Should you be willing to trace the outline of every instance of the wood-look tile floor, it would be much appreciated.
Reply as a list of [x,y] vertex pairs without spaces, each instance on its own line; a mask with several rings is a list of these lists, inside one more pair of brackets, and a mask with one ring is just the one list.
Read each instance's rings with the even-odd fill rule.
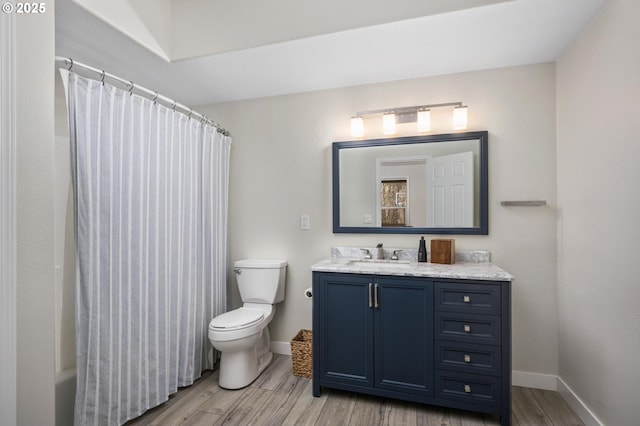
[[[127,423],[126,426],[139,426],[156,425],[160,426],[267,425],[387,425],[391,426],[432,425],[442,426],[485,425],[499,425],[498,417],[486,415],[346,392],[324,389],[320,398],[312,397],[312,380],[292,375],[290,356],[276,355],[271,364],[251,385],[241,390],[229,391],[218,387],[217,372],[207,372],[192,386],[180,390],[165,403],[148,411],[142,416]],[[557,392],[517,387],[513,387],[512,425],[556,425],[561,426],[584,425]]]

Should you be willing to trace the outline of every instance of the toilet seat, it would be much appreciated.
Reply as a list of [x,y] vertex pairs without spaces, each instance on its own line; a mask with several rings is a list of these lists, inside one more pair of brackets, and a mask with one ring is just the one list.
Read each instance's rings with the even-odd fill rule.
[[242,307],[217,316],[210,322],[210,330],[221,331],[228,331],[237,330],[249,327],[263,320],[264,316],[264,311],[257,309]]
[[209,323],[208,332],[209,339],[212,341],[226,342],[245,338],[260,333],[270,322],[274,315],[275,309],[272,305],[264,305],[258,304],[247,303],[242,307],[228,312],[216,317]]

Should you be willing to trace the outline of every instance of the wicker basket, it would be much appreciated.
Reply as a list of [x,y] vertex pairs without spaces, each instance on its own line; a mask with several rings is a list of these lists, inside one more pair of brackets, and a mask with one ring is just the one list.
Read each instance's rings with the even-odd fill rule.
[[312,376],[312,330],[302,330],[299,331],[295,337],[291,341],[291,351],[293,371],[293,375],[302,377],[311,378]]

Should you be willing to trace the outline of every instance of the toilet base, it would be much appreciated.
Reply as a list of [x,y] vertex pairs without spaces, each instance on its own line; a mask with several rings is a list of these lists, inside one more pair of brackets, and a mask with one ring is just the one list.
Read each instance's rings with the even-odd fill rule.
[[225,389],[232,390],[243,388],[251,384],[270,363],[273,357],[273,353],[269,351],[270,339],[268,328],[265,328],[257,344],[249,349],[233,352],[225,351],[221,352],[219,372],[219,386]]

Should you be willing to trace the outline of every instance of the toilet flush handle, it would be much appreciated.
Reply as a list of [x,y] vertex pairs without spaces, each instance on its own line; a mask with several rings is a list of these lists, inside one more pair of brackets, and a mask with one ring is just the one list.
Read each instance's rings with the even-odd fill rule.
[[240,275],[242,272],[240,268],[235,268],[234,271],[236,274]]

